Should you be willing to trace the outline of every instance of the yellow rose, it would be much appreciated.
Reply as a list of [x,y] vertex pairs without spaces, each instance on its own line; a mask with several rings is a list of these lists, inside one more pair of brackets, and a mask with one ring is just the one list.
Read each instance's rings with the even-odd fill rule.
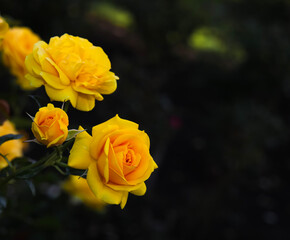
[[9,27],[8,23],[1,17],[0,18],[0,39],[2,39],[6,33],[8,31]]
[[49,44],[41,41],[34,45],[33,53],[27,56],[25,62],[28,72],[26,77],[30,82],[32,86],[37,87],[44,85],[47,94],[52,101],[65,101],[69,100],[74,108],[83,111],[89,111],[93,109],[95,105],[95,99],[100,101],[103,100],[102,94],[110,94],[114,92],[117,86],[116,81],[118,78],[114,73],[110,71],[111,64],[107,56],[100,47],[96,47],[87,40],[82,38],[65,34],[60,37],[55,37],[51,38]]
[[39,109],[39,110],[36,114],[32,124],[32,131],[37,141],[47,146],[47,148],[54,146],[60,145],[66,140],[68,133],[68,127],[69,121],[66,112],[59,108],[55,108],[54,105],[49,103],[47,107],[43,107]]
[[120,204],[123,209],[128,199],[128,193],[130,192],[136,195],[144,195],[146,191],[146,186],[144,181],[148,179],[157,166],[150,154],[149,150],[150,142],[148,135],[143,131],[138,130],[138,124],[121,118],[117,114],[115,117],[101,124],[95,126],[92,130],[92,136],[85,132],[78,134],[69,156],[68,165],[74,168],[83,169],[88,169],[87,176],[87,180],[90,188],[97,198],[101,199],[105,202],[111,204]]
[[[22,151],[24,146],[22,140],[18,139],[14,139],[16,140],[10,140],[6,142],[3,143],[0,147],[0,152],[3,156],[4,154],[8,160],[11,161],[15,158],[17,157],[21,157],[22,155]],[[15,129],[13,124],[10,121],[6,120],[0,127],[0,136],[6,135],[9,134],[19,134]],[[4,168],[8,166],[8,164],[4,158],[0,157],[0,169]]]
[[5,65],[9,68],[12,74],[17,77],[17,83],[25,90],[30,90],[35,88],[29,84],[29,81],[25,77],[27,72],[25,66],[25,57],[32,52],[34,44],[41,39],[29,29],[24,27],[13,27],[15,28],[10,28],[4,36],[2,44],[3,57],[3,61]]
[[92,192],[88,185],[87,180],[78,176],[75,176],[71,175],[63,184],[63,188],[69,193],[73,196],[82,201],[87,206],[97,210],[102,210],[105,205],[105,203],[101,200],[97,198],[96,197]]

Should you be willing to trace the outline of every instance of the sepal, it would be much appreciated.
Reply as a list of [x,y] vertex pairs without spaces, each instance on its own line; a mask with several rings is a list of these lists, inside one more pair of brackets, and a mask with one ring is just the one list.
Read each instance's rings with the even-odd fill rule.
[[79,133],[86,131],[87,130],[79,130],[75,129],[72,129],[68,130],[68,135],[65,141],[67,141],[71,139],[76,137]]

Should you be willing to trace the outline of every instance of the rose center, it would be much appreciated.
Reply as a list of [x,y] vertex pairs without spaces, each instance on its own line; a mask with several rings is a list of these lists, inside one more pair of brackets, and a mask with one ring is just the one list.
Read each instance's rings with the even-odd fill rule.
[[50,116],[46,118],[39,124],[42,125],[50,126],[54,120],[54,117],[52,116]]
[[123,164],[129,166],[130,166],[134,165],[136,156],[135,155],[134,151],[132,149],[128,149],[128,151],[125,156],[123,160]]
[[[100,83],[100,76],[97,76],[91,73],[86,73],[80,72],[80,73],[76,79],[75,84],[78,87],[83,87],[88,89],[92,89],[93,90],[98,88]],[[91,71],[92,73],[92,70]]]

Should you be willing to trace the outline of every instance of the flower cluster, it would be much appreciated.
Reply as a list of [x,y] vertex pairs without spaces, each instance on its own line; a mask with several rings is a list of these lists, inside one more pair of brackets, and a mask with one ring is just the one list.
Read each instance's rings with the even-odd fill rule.
[[[107,204],[116,204],[125,207],[129,193],[140,196],[145,194],[146,190],[145,182],[157,166],[150,153],[150,141],[148,136],[145,132],[140,130],[137,123],[121,118],[117,115],[106,121],[95,126],[90,130],[84,130],[80,125],[78,130],[74,129],[68,129],[69,123],[69,117],[63,108],[55,107],[51,102],[46,106],[40,107],[35,116],[30,116],[32,120],[31,130],[35,138],[34,140],[29,140],[53,149],[50,154],[32,164],[21,169],[13,169],[13,174],[4,179],[4,183],[15,177],[25,177],[33,176],[38,172],[49,166],[54,166],[60,173],[71,176],[62,184],[64,189],[89,206],[99,210]],[[111,63],[108,57],[101,47],[95,46],[86,39],[66,34],[59,37],[52,37],[48,43],[43,41],[29,29],[24,27],[11,27],[0,17],[0,40],[2,44],[3,62],[17,78],[17,82],[23,90],[31,90],[44,86],[46,92],[51,101],[58,101],[63,102],[63,106],[70,104],[79,111],[91,111],[95,106],[95,100],[102,101],[104,95],[113,93],[116,89],[118,77],[111,70]],[[22,156],[23,143],[15,137],[17,132],[9,121],[5,121],[0,128],[0,168],[13,167],[10,162],[15,158]],[[9,139],[4,139],[1,146],[1,135],[6,137],[11,134]],[[68,153],[67,149],[74,140],[73,145]]]

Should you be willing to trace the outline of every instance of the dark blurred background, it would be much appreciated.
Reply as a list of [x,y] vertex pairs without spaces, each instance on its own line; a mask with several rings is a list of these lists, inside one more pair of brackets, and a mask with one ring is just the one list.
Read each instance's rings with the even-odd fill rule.
[[[69,109],[70,127],[77,127],[79,123],[87,129],[118,114],[122,117],[136,122],[149,134],[151,141],[151,152],[159,167],[147,182],[148,192],[142,197],[130,195],[124,211],[117,206],[108,206],[103,214],[95,212],[82,205],[76,205],[71,202],[68,195],[60,190],[58,184],[65,178],[53,170],[48,170],[35,178],[36,196],[32,196],[27,186],[19,181],[17,191],[12,187],[8,192],[8,202],[0,217],[0,239],[26,240],[59,239],[194,239],[198,240],[217,239],[227,240],[250,239],[290,239],[290,130],[290,0],[163,0],[147,1],[125,0],[96,1],[68,0],[0,0],[0,13],[12,23],[29,27],[48,43],[51,36],[59,36],[65,33],[86,38],[97,46],[101,46],[110,58],[113,72],[120,77],[117,90],[114,94],[105,97],[104,102],[97,102],[94,111],[86,113]],[[11,75],[1,66],[1,96],[12,105],[12,116],[16,119],[27,111],[33,115],[37,110],[37,105],[17,88],[13,95],[3,92]],[[26,155],[36,157],[38,152],[43,153],[44,148],[32,145]],[[43,89],[31,94],[45,95]],[[19,119],[18,124],[26,125]]]

